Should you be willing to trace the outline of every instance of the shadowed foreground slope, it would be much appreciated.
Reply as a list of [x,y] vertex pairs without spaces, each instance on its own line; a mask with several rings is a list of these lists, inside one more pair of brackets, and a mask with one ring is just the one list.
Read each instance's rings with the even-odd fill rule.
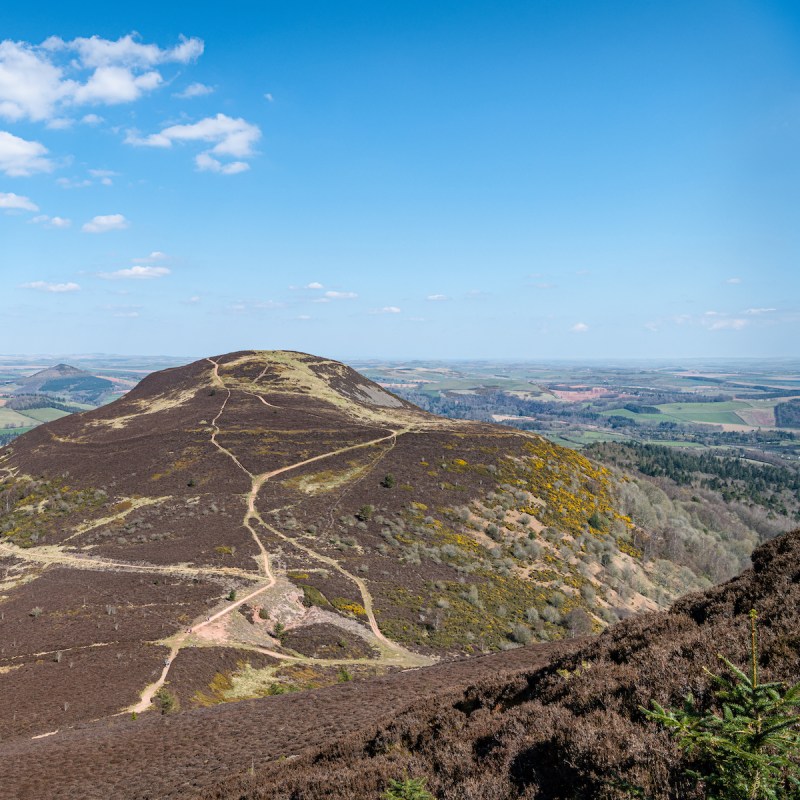
[[753,555],[754,568],[726,584],[680,600],[670,610],[623,622],[574,652],[537,671],[521,670],[510,680],[488,674],[467,691],[444,692],[434,701],[414,702],[392,722],[285,765],[274,764],[253,776],[242,777],[195,796],[220,800],[297,800],[377,798],[390,778],[425,775],[436,797],[464,800],[509,800],[522,797],[556,799],[620,797],[610,785],[615,775],[641,785],[656,800],[689,797],[677,785],[680,757],[664,732],[643,721],[638,708],[654,698],[665,705],[679,703],[688,690],[707,699],[709,684],[702,668],[719,671],[718,652],[743,665],[747,663],[748,611],[754,607],[760,615],[762,679],[796,680],[800,671],[800,532],[792,532],[761,547]]

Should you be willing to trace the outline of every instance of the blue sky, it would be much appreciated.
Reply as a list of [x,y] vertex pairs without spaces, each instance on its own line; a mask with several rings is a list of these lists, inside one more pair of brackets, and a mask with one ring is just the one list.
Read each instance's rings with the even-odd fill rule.
[[0,314],[3,353],[104,352],[198,356],[245,348],[290,348],[341,358],[532,358],[796,356],[800,323],[800,8],[795,2],[593,2],[529,0],[525,2],[312,2],[163,4],[39,3],[0,10]]

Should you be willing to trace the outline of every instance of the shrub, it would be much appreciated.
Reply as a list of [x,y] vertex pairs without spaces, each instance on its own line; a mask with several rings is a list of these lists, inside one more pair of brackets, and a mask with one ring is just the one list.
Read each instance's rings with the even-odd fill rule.
[[237,594],[235,589],[231,589],[228,595],[227,596],[227,600],[230,601],[235,601],[237,596]]
[[394,487],[396,482],[394,477],[392,473],[387,473],[380,483],[382,487],[390,489]]
[[526,626],[520,623],[518,623],[513,625],[510,633],[510,638],[517,643],[525,645],[531,642],[533,635],[530,629]]
[[555,608],[549,605],[545,606],[541,613],[541,617],[547,622],[554,624],[558,624],[561,620],[561,615],[559,611]]
[[574,637],[587,635],[592,633],[592,621],[590,616],[583,608],[574,608],[565,615],[564,622],[570,635]]
[[362,522],[367,522],[371,519],[374,512],[374,506],[368,504],[364,504],[359,510],[356,515],[356,518]]

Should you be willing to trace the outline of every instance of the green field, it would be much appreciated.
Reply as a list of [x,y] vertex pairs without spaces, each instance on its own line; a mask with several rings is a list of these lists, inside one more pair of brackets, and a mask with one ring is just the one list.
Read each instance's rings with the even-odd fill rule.
[[4,407],[0,407],[0,429],[8,427],[16,428],[17,427],[26,427],[31,425],[31,418],[23,415],[16,411]]
[[636,413],[624,408],[610,410],[601,412],[605,416],[622,416],[636,421],[654,423],[669,421],[687,423],[726,424],[742,425],[747,423],[735,412],[739,410],[752,409],[755,404],[742,401],[727,401],[723,402],[699,403],[673,403],[656,406],[663,413],[659,414]]
[[69,412],[64,411],[48,407],[48,408],[27,409],[20,413],[29,418],[42,423],[50,422],[69,415]]
[[718,424],[747,424],[736,414],[736,410],[753,408],[750,404],[742,401],[726,401],[724,402],[700,403],[674,403],[658,406],[664,415],[676,421]]

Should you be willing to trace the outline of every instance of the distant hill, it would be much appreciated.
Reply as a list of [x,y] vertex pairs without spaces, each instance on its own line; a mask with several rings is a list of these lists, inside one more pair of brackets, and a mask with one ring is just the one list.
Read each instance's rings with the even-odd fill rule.
[[78,402],[92,402],[98,400],[101,396],[114,390],[113,382],[103,378],[99,378],[87,372],[65,364],[59,364],[53,367],[42,370],[22,380],[14,393],[22,395],[39,394],[45,394],[54,395]]

